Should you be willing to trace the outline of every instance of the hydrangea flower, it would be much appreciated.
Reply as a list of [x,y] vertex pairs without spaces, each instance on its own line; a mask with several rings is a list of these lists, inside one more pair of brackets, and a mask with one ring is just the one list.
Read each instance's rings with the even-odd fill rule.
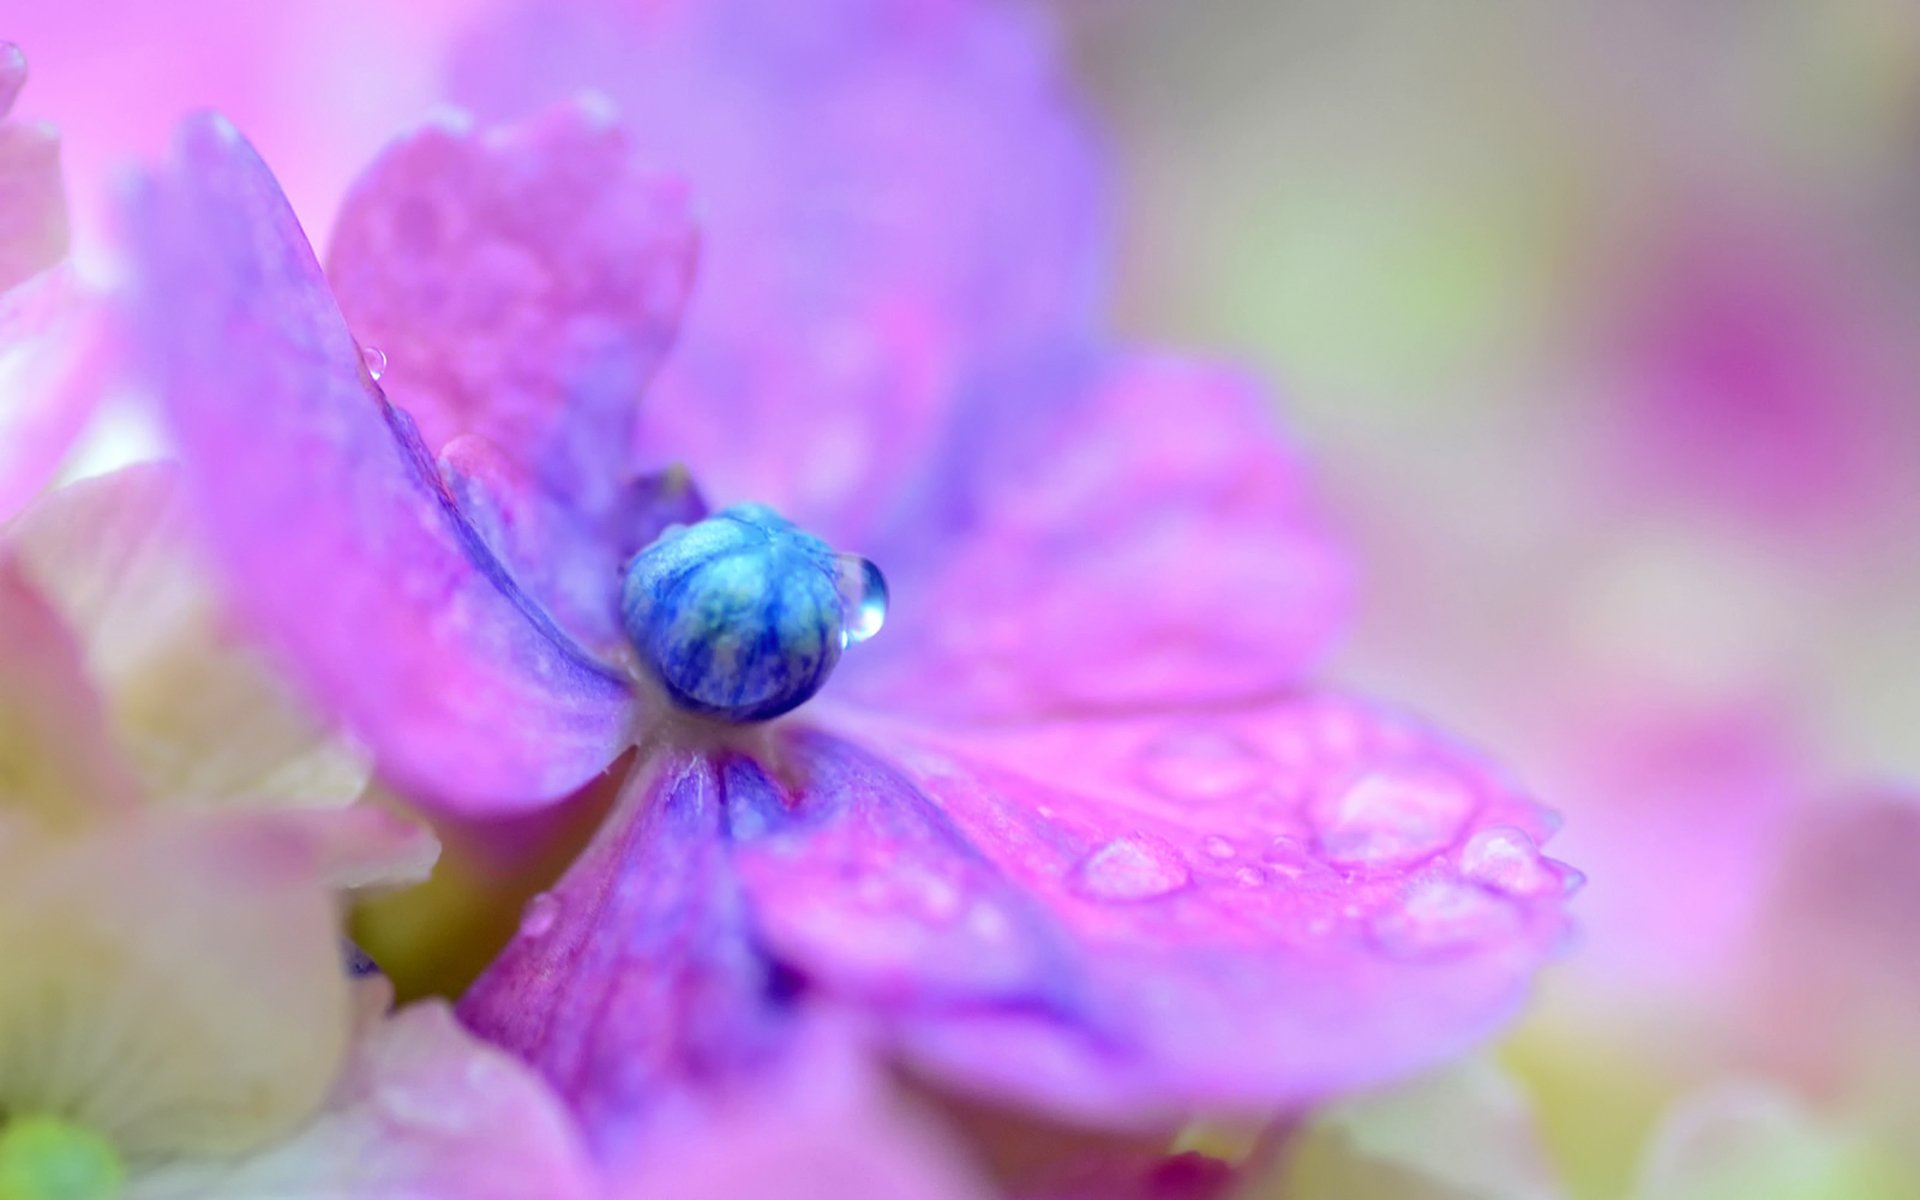
[[[1271,1112],[1444,1056],[1500,1020],[1561,934],[1570,871],[1540,856],[1549,818],[1481,756],[1398,711],[1310,686],[1306,672],[1337,625],[1345,574],[1256,388],[1230,370],[1108,346],[1076,303],[1043,303],[1003,328],[997,298],[1079,294],[1049,272],[1081,265],[1042,237],[1031,255],[966,259],[1003,211],[1074,204],[1005,116],[998,84],[1052,112],[1021,31],[935,5],[883,24],[916,53],[969,65],[926,138],[971,130],[990,170],[946,174],[955,228],[917,222],[883,278],[848,276],[853,356],[881,355],[873,380],[913,380],[913,438],[890,438],[903,396],[818,370],[819,347],[785,327],[817,314],[725,309],[721,324],[760,360],[747,385],[720,391],[723,357],[679,380],[677,422],[715,421],[713,460],[724,464],[729,427],[775,448],[762,500],[812,513],[824,541],[760,506],[708,512],[683,473],[641,473],[629,448],[637,401],[674,337],[694,258],[683,187],[647,173],[601,105],[571,105],[507,128],[440,120],[393,145],[351,193],[325,276],[266,167],[226,121],[200,117],[131,200],[136,325],[183,457],[184,481],[241,608],[311,691],[421,803],[472,817],[547,807],[637,746],[625,792],[601,835],[461,1005],[465,1021],[535,1063],[576,1108],[600,1157],[622,1163],[645,1134],[687,1125],[689,1109],[779,1068],[814,1015],[852,1016],[876,1050],[939,1082],[1082,1121],[1156,1128],[1198,1108]],[[918,462],[817,461],[838,443],[813,424],[820,396],[861,447],[917,450]],[[863,253],[781,220],[742,255]],[[878,581],[831,545],[848,538],[886,567],[894,603],[887,629],[872,641]],[[837,72],[836,46],[783,23],[801,75]],[[887,125],[883,87],[859,96],[853,123]],[[789,262],[833,301],[834,262]],[[882,320],[898,288],[913,337]],[[839,504],[805,482],[822,470]]]

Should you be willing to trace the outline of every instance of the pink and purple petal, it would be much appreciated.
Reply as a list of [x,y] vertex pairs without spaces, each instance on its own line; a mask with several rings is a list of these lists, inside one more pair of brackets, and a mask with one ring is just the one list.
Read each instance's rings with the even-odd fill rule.
[[242,610],[319,700],[370,744],[383,770],[413,791],[468,812],[513,810],[561,796],[606,766],[627,738],[632,705],[624,680],[581,650],[509,577],[447,493],[413,424],[373,383],[293,214],[268,170],[229,123],[205,115],[183,126],[173,163],[134,193],[129,206],[135,321],[183,460],[184,482]]
[[461,117],[435,121],[390,145],[359,179],[342,208],[329,245],[326,271],[354,334],[387,360],[380,383],[390,399],[413,415],[429,448],[437,452],[460,435],[478,435],[507,450],[522,473],[586,520],[606,517],[631,470],[632,443],[641,397],[673,338],[694,269],[696,242],[683,186],[643,170],[625,134],[600,107],[578,100],[517,124],[479,130]]
[[[873,726],[855,742],[823,733],[791,733],[774,774],[747,766],[727,776],[726,802],[761,944],[809,987],[874,1014],[910,1059],[950,1080],[1069,1115],[1109,1122],[1240,1107],[1263,1112],[1404,1072],[1457,1050],[1508,1016],[1566,929],[1562,908],[1571,873],[1539,855],[1548,817],[1476,756],[1409,719],[1342,697],[1306,696],[1205,714],[1084,720],[960,738]],[[746,839],[734,814],[751,811],[768,829]],[[888,746],[887,760],[860,743]]]
[[606,1153],[691,1095],[710,1092],[783,1055],[802,1007],[850,1012],[918,1072],[1016,1105],[1104,1125],[1160,1127],[1192,1111],[1272,1111],[1409,1071],[1459,1050],[1509,1015],[1566,930],[1562,901],[1576,875],[1539,854],[1550,820],[1474,754],[1404,717],[1339,697],[1304,696],[1202,715],[1115,717],[950,736],[868,719],[853,737],[795,726],[775,730],[756,755],[727,750],[659,766],[557,892],[529,911],[529,927],[467,999],[462,1013],[482,1031],[533,1058],[580,1110]]
[[500,117],[561,98],[585,82],[616,99],[642,155],[685,175],[700,205],[705,244],[701,279],[678,347],[648,398],[640,434],[646,456],[691,464],[716,504],[761,500],[831,540],[855,549],[913,481],[968,376],[985,365],[1086,331],[1096,313],[1104,231],[1095,152],[1055,70],[1050,33],[1031,11],[963,3],[842,0],[799,6],[779,0],[681,4],[596,0],[562,9],[526,3],[482,28],[457,64],[455,94],[484,114]]
[[1248,378],[1231,370],[1173,357],[1139,355],[1023,373],[969,405],[929,477],[925,503],[872,552],[888,570],[894,605],[887,634],[849,662],[835,697],[948,718],[997,719],[1199,704],[1266,694],[1299,680],[1341,630],[1349,592],[1349,565],[1313,501],[1303,468],[1275,430],[1269,398]]

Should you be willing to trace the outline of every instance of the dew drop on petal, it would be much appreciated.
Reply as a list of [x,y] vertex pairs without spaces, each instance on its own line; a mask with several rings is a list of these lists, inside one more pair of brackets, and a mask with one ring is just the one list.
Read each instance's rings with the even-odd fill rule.
[[1249,794],[1273,774],[1270,765],[1261,755],[1241,739],[1216,730],[1201,728],[1172,732],[1150,743],[1142,753],[1137,766],[1139,781],[1156,794],[1175,801],[1225,800]]
[[1223,860],[1232,859],[1235,855],[1235,850],[1231,842],[1219,835],[1208,835],[1202,842],[1203,849],[1212,858]]
[[1257,887],[1265,883],[1265,875],[1258,867],[1250,866],[1243,866],[1234,872],[1234,877],[1237,882],[1246,887]]
[[370,344],[362,344],[360,348],[363,364],[369,377],[377,383],[386,371],[388,363],[386,354],[379,348]]
[[1378,914],[1369,925],[1375,943],[1392,956],[1413,959],[1441,957],[1468,952],[1508,936],[1519,930],[1520,914],[1510,903],[1484,889],[1468,884],[1441,880],[1417,884],[1400,907]]
[[552,929],[559,915],[560,905],[557,899],[548,893],[542,893],[533,897],[524,908],[519,929],[520,935],[530,938],[537,938],[543,936]]
[[1560,888],[1560,879],[1544,860],[1528,835],[1519,829],[1502,826],[1481,830],[1469,839],[1461,853],[1461,873],[1466,879],[1511,895],[1534,897]]
[[854,554],[837,555],[839,591],[845,602],[845,614],[841,637],[842,649],[867,641],[881,630],[887,617],[889,600],[888,586],[878,566],[869,560]]
[[1475,795],[1458,779],[1441,770],[1397,768],[1367,772],[1313,806],[1310,813],[1318,830],[1320,847],[1328,860],[1343,866],[1385,867],[1407,865],[1448,847],[1477,806]]
[[1310,849],[1296,838],[1282,835],[1274,838],[1261,856],[1271,872],[1282,879],[1299,882],[1330,883],[1338,879],[1337,873],[1313,854]]
[[1142,835],[1126,835],[1108,842],[1081,861],[1072,871],[1071,882],[1075,890],[1092,899],[1116,902],[1150,900],[1179,890],[1190,882],[1190,873],[1177,851],[1160,839]]

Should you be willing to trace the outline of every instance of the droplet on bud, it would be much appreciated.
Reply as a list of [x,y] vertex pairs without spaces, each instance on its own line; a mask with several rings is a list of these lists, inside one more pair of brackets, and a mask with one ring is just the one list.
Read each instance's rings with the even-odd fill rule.
[[838,588],[845,604],[841,638],[841,649],[867,641],[880,631],[887,617],[889,598],[888,586],[882,573],[876,564],[858,555],[841,554],[837,556],[838,570]]
[[805,702],[825,683],[845,648],[874,635],[884,621],[887,589],[878,569],[855,556],[835,554],[829,546],[762,505],[742,503],[681,528],[670,527],[628,562],[622,587],[621,619],[640,660],[679,709],[731,722],[767,721]]
[[379,348],[370,344],[362,344],[360,348],[363,364],[370,378],[376,382],[380,380],[387,369],[388,361],[386,354]]

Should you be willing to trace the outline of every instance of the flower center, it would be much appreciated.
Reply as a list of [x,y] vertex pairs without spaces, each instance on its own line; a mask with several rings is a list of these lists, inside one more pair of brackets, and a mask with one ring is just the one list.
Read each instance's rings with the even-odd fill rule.
[[34,1115],[12,1119],[0,1128],[0,1200],[112,1200],[120,1193],[124,1172],[120,1158],[111,1144],[98,1133],[60,1118]]
[[643,663],[677,708],[717,719],[741,723],[767,720],[795,708],[817,692],[834,669],[843,650],[878,633],[887,613],[887,587],[877,566],[855,555],[839,553],[761,504],[733,505],[692,525],[671,527],[628,563],[620,602],[624,626]]

